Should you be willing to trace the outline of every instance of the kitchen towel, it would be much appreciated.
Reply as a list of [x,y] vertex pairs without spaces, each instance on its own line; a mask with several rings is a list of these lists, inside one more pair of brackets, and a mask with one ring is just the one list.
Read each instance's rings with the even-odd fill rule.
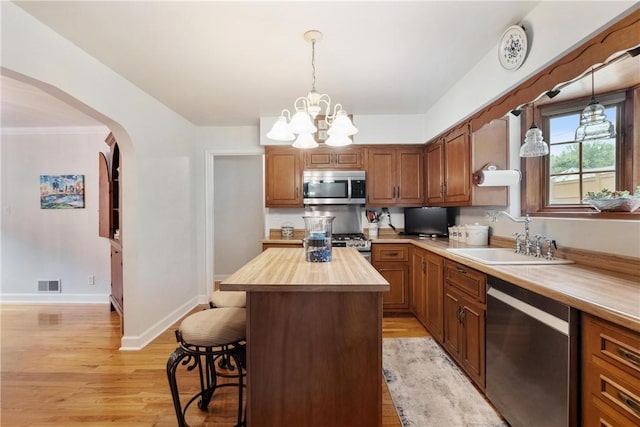
[[478,172],[474,176],[474,180],[477,185],[481,187],[498,186],[507,186],[516,184],[520,181],[521,175],[518,170],[483,170]]

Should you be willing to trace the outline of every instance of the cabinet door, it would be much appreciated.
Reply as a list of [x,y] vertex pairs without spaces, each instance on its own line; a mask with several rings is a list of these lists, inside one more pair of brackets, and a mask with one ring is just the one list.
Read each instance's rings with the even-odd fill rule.
[[470,150],[469,133],[466,130],[455,133],[453,136],[445,138],[445,180],[445,203],[469,204],[471,195],[470,193],[471,183],[470,160]]
[[423,157],[423,148],[411,150],[397,150],[397,164],[396,171],[397,175],[396,182],[396,206],[422,206],[424,196]]
[[394,149],[387,149],[375,148],[369,150],[367,169],[367,205],[390,206],[395,205],[395,198],[396,184],[395,179],[396,157]]
[[411,287],[410,298],[412,311],[417,319],[426,326],[427,320],[427,308],[426,285],[426,275],[427,269],[425,257],[426,251],[416,248],[412,248],[411,253]]
[[266,187],[266,207],[303,207],[303,202],[302,197],[300,160],[301,156],[299,150],[287,148],[277,148],[267,147],[266,154],[266,169],[265,173]]
[[390,291],[383,293],[383,310],[405,310],[409,308],[408,289],[409,291],[409,269],[407,263],[379,263],[376,267],[381,274],[390,284]]
[[426,154],[427,158],[427,172],[426,199],[428,205],[434,205],[444,203],[444,143],[440,140],[439,142],[428,145]]
[[306,151],[304,152],[304,168],[309,170],[320,169],[355,170],[362,170],[364,166],[363,155],[363,149],[359,147],[349,147],[331,148],[324,147]]
[[443,343],[445,347],[456,359],[459,357],[461,349],[461,328],[462,326],[460,320],[461,298],[459,294],[451,289],[449,286],[445,286],[444,305],[444,332]]
[[476,383],[480,387],[484,390],[485,384],[485,310],[463,298],[462,311],[462,341],[460,360],[466,372]]
[[[472,162],[471,173],[480,170],[487,164],[493,164],[500,170],[504,170],[508,168],[508,137],[509,131],[507,118],[502,118],[493,121],[487,124],[472,134],[471,147],[471,156]],[[504,206],[508,205],[508,186],[492,187],[480,187],[476,185],[472,185],[472,202],[473,206]]]
[[443,269],[444,259],[437,255],[425,251],[424,258],[425,268],[426,272],[425,283],[426,312],[425,325],[432,335],[437,341],[442,343],[443,339],[444,318],[443,307],[444,292]]
[[111,302],[114,309],[121,315],[123,315],[123,283],[122,260],[122,254],[120,249],[112,246],[111,251]]
[[99,152],[98,165],[99,197],[99,219],[98,224],[100,237],[112,238],[111,229],[111,184],[109,176],[108,162],[105,155]]

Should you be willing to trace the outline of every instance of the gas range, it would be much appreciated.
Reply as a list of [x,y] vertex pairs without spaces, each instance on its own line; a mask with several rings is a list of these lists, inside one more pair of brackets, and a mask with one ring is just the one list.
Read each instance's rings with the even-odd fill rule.
[[355,247],[358,251],[365,252],[371,252],[371,240],[365,238],[364,233],[350,233],[346,234],[332,234],[332,247]]

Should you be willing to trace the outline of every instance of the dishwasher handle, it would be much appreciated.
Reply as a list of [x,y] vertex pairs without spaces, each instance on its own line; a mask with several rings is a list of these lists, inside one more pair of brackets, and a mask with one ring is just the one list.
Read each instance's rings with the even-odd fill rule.
[[[569,336],[570,327],[568,322],[516,298],[501,291],[493,287],[488,288],[487,295],[527,315],[556,330],[566,336]],[[491,311],[489,307],[487,311]]]

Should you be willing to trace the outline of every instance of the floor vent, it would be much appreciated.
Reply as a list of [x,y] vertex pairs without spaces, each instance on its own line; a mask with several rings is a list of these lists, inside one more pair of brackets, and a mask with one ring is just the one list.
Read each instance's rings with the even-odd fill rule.
[[38,283],[38,292],[61,292],[60,280],[39,280]]

